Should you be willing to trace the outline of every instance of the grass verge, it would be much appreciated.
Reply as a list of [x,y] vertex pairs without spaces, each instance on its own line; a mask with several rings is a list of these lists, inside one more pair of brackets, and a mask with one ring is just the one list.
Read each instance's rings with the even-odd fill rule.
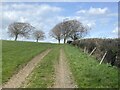
[[118,88],[118,69],[115,67],[108,67],[108,65],[104,64],[99,65],[98,61],[91,57],[90,57],[81,51],[77,48],[72,46],[67,45],[63,48],[65,48],[65,52],[68,59],[71,70],[75,79],[75,81],[77,84],[79,88]]
[[25,87],[30,88],[45,88],[52,87],[53,83],[54,85],[55,71],[55,64],[59,59],[59,48],[60,50],[59,46],[56,48],[55,48],[44,57],[39,64],[33,71],[31,75],[27,78],[27,84],[23,86]]

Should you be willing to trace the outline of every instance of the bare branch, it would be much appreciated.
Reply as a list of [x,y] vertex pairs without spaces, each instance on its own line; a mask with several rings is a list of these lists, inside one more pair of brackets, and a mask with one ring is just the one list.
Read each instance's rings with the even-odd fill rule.
[[44,32],[39,30],[40,31],[37,30],[33,33],[36,40],[38,43],[38,40],[41,40],[45,38],[45,33]]
[[51,36],[59,41],[57,42],[60,43],[60,41],[62,38],[62,27],[58,24],[51,30],[50,35]]
[[13,23],[8,26],[8,31],[9,29],[8,33],[9,33],[11,37],[15,37],[15,42],[17,40],[18,36],[18,35],[24,37],[29,37],[31,30],[35,28],[28,23],[15,22]]

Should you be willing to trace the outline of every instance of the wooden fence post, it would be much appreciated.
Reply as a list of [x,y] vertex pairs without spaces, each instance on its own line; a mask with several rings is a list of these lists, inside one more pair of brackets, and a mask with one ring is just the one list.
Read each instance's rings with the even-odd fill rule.
[[86,46],[84,49],[84,54],[86,51]]
[[101,60],[99,64],[101,64],[103,61],[107,53],[107,51],[106,51]]
[[118,58],[116,54],[116,62]]
[[89,55],[90,57],[96,49],[96,46]]

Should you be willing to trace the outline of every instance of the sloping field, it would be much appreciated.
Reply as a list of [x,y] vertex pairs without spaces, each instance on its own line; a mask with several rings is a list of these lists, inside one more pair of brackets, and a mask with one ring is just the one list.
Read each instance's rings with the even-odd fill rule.
[[2,41],[2,81],[3,83],[7,81],[8,81],[8,80],[11,76],[19,71],[22,67],[26,65],[28,61],[30,61],[33,57],[49,48],[52,48],[54,45],[46,43],[40,43],[26,42],[22,42],[18,41],[20,42],[16,41],[18,42],[10,41]]
[[[83,51],[75,47],[68,45],[61,45],[46,43],[41,43],[25,42],[3,41],[3,49],[2,54],[3,52],[2,68],[3,74],[2,72],[2,77],[3,83],[6,83],[13,75],[18,74],[22,77],[19,73],[25,67],[32,65],[33,64],[29,64],[30,61],[37,61],[37,63],[38,64],[34,65],[35,68],[29,72],[29,76],[28,74],[24,79],[24,83],[20,84],[19,86],[23,87],[34,88],[55,88],[57,87],[62,88],[66,88],[75,87],[73,86],[80,88],[118,88],[118,69],[115,67],[113,67],[103,63],[104,64],[99,65],[99,63],[94,57],[90,57],[86,54],[82,52]],[[47,50],[51,50],[42,58],[41,58],[43,55],[38,58],[34,60],[33,59],[38,56],[36,55],[42,54],[42,53]],[[39,59],[40,62],[38,62]],[[59,85],[58,83],[59,81]]]

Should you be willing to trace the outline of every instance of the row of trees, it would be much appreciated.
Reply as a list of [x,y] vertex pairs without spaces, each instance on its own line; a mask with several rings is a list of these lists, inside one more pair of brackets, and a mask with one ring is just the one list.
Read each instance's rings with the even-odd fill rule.
[[[65,41],[69,38],[70,38],[74,41],[83,37],[86,35],[87,35],[89,28],[88,26],[85,26],[80,22],[76,20],[66,20],[68,21],[61,22],[54,26],[52,30],[51,30],[49,34],[50,34],[50,36],[58,40],[58,43],[60,43],[61,39],[63,39],[65,44],[67,42]],[[28,23],[15,22],[11,24],[10,24],[8,28],[10,36],[15,37],[15,41],[17,40],[18,36],[20,36],[28,38],[31,34],[32,32],[32,34],[38,43],[38,40],[46,38],[45,37],[45,33],[43,31],[39,30],[38,30],[34,27]]]
[[45,38],[45,33],[43,31],[39,30],[38,30],[34,27],[28,23],[15,22],[13,23],[8,26],[8,31],[9,29],[8,33],[9,33],[11,37],[15,37],[15,42],[18,38],[18,36],[24,37],[28,38],[32,33],[33,35],[37,42],[39,42],[37,41]]
[[90,28],[87,26],[85,26],[80,22],[76,20],[66,20],[68,21],[61,22],[54,26],[54,28],[50,31],[50,35],[54,38],[58,40],[58,42],[59,44],[62,38],[64,41],[65,44],[67,42],[65,41],[69,38],[70,38],[74,41],[83,37],[86,35],[87,35],[88,31]]

